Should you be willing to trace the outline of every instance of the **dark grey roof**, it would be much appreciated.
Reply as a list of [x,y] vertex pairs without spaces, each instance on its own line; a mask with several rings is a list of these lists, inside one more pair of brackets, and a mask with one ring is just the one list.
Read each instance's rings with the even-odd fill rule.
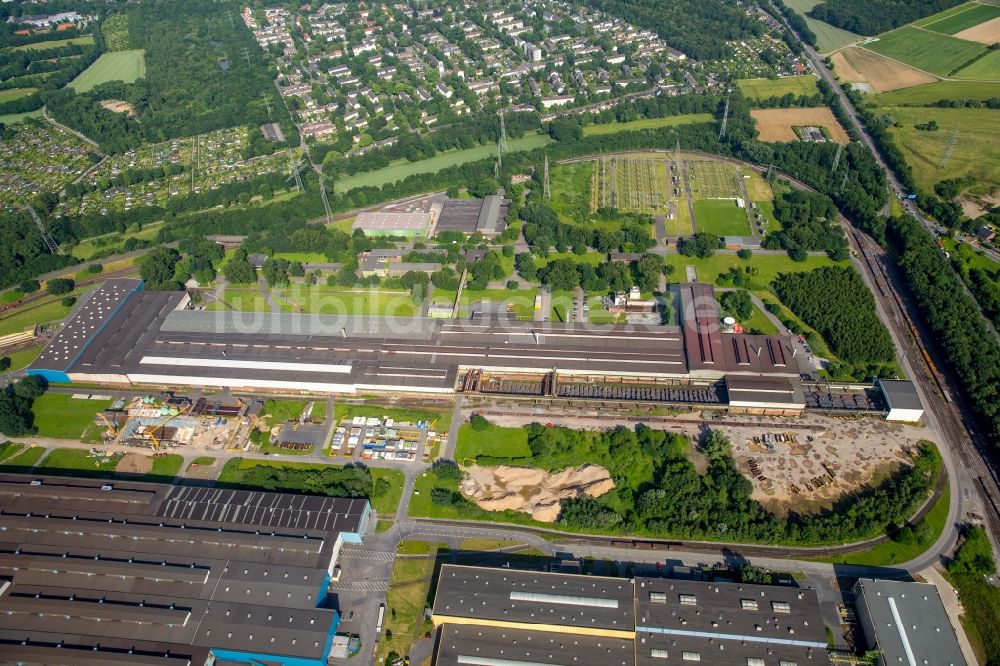
[[629,632],[633,630],[632,583],[626,579],[463,566],[443,565],[433,608],[434,615],[541,625],[559,625]]
[[760,377],[729,374],[725,380],[729,403],[740,405],[778,405],[793,408],[800,408],[805,406],[805,398],[801,382],[798,378],[784,377]]
[[[455,666],[472,663],[488,666],[513,666],[517,664],[550,664],[554,666],[633,666],[633,641],[595,636],[570,635],[562,633],[477,626],[447,625],[442,629],[435,666]],[[477,661],[470,661],[467,657],[475,657]]]
[[479,214],[476,226],[476,230],[482,232],[495,232],[500,222],[500,217],[502,198],[496,195],[488,195],[483,200],[482,206]]
[[[872,647],[881,651],[887,664],[907,663],[906,646],[911,650],[917,663],[944,666],[964,666],[966,662],[936,587],[930,584],[868,579],[859,579],[855,586],[859,616]],[[870,623],[864,620],[870,617]]]
[[905,380],[891,380],[877,379],[878,383],[887,402],[890,408],[916,410],[922,410],[923,406],[913,383]]

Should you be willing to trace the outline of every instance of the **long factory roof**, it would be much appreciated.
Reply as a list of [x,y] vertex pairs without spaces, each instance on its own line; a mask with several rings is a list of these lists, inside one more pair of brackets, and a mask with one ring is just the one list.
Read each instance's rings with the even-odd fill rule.
[[[75,664],[98,663],[159,664],[204,663],[209,650],[258,653],[322,661],[338,619],[335,611],[320,607],[326,597],[327,573],[339,533],[361,531],[369,511],[367,501],[248,491],[127,482],[0,474],[0,578],[11,581],[0,589],[0,654],[10,647],[27,663]],[[63,644],[58,653],[49,653],[54,644]]]
[[[99,378],[127,376],[132,383],[197,384],[212,378],[219,385],[276,387],[297,383],[332,390],[349,390],[353,387],[392,387],[452,391],[460,367],[515,372],[544,372],[552,369],[571,374],[684,377],[692,370],[722,373],[798,375],[787,337],[719,334],[717,308],[709,285],[680,285],[684,326],[615,325],[595,327],[586,324],[484,319],[466,320],[177,310],[184,292],[131,292],[137,285],[112,280],[91,297],[106,303],[105,289],[118,297],[102,309],[104,320],[94,325],[85,310],[91,337],[83,343],[74,317],[48,345],[30,370],[64,372]],[[78,346],[66,351],[67,336]]]

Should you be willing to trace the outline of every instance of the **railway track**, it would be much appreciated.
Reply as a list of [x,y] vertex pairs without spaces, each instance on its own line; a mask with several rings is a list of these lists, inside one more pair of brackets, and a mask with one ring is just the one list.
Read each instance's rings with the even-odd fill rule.
[[[117,277],[123,277],[137,272],[137,268],[132,267],[106,273],[101,273],[87,279],[76,282],[77,287],[85,286]],[[25,296],[13,302],[0,305],[0,314],[4,313],[30,303],[41,300],[49,296],[47,293],[41,291]],[[43,304],[39,303],[23,310],[28,311]]]

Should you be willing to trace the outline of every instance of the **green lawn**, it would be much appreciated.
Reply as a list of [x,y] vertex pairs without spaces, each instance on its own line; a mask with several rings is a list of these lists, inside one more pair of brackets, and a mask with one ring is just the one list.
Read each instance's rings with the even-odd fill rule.
[[283,305],[290,304],[291,310],[311,314],[362,315],[397,317],[411,317],[417,315],[419,304],[415,304],[409,292],[397,292],[364,290],[360,291],[341,291],[324,287],[307,288],[292,287],[275,293],[276,300]]
[[815,76],[809,75],[802,75],[800,76],[789,76],[776,79],[769,79],[763,78],[738,80],[736,83],[745,96],[752,99],[767,99],[773,97],[781,97],[790,93],[796,96],[810,96],[818,94],[818,89]]
[[64,475],[82,474],[86,475],[111,476],[114,472],[118,463],[124,454],[116,453],[108,457],[101,455],[92,457],[87,450],[82,449],[60,448],[51,451],[39,465],[39,469],[49,474]]
[[803,17],[810,29],[817,36],[817,48],[822,53],[828,53],[853,43],[861,38],[861,36],[806,16],[806,13],[823,0],[785,0],[785,4]]
[[952,37],[908,26],[904,26],[880,36],[877,41],[867,43],[865,47],[875,52],[911,65],[921,70],[942,76],[949,76],[971,60],[986,51],[986,45],[966,41]]
[[36,109],[36,110],[20,113],[6,114],[0,115],[0,124],[9,125],[25,121],[25,120],[33,118],[40,118],[42,115],[42,109]]
[[5,356],[11,359],[10,371],[14,371],[19,370],[27,366],[34,361],[41,352],[44,347],[38,346],[12,352],[0,352],[0,358]]
[[978,251],[969,244],[964,242],[959,243],[952,239],[948,238],[940,238],[942,243],[951,256],[952,260],[957,262],[968,268],[978,268],[992,273],[1000,270],[1000,265]]
[[37,88],[12,88],[14,89],[0,90],[0,103],[3,103],[23,98],[29,96],[37,91]]
[[68,85],[78,92],[86,92],[103,83],[114,81],[121,81],[127,83],[132,83],[146,75],[144,56],[144,50],[138,49],[105,53],[72,81]]
[[877,104],[885,106],[908,105],[928,105],[933,104],[943,99],[950,100],[975,100],[984,101],[994,97],[1000,98],[1000,82],[994,83],[959,81],[941,81],[930,83],[883,93],[873,98]]
[[90,35],[86,35],[78,37],[52,40],[27,44],[15,47],[11,50],[19,51],[34,50],[44,50],[66,46],[74,44],[83,45],[90,45],[94,44],[94,38]]
[[210,466],[214,464],[216,460],[216,457],[206,456],[202,456],[197,458],[190,463],[189,468],[192,466]]
[[539,269],[558,259],[570,259],[578,263],[588,263],[595,267],[605,260],[605,256],[597,251],[590,250],[583,255],[578,255],[572,252],[550,252],[547,257],[536,257],[535,262]]
[[329,259],[322,252],[278,252],[273,255],[274,258],[282,258],[291,261],[297,261],[301,263],[329,263]]
[[656,118],[649,118],[626,122],[618,122],[586,125],[583,129],[584,136],[590,136],[612,134],[620,132],[633,131],[699,123],[709,123],[714,121],[714,117],[707,113],[694,113]]
[[262,417],[269,417],[272,425],[276,425],[293,420],[297,420],[306,407],[307,401],[303,400],[266,400],[262,409]]
[[492,426],[484,431],[477,431],[469,424],[464,424],[459,428],[455,456],[456,461],[463,463],[468,459],[474,459],[480,456],[488,456],[514,458],[528,457],[532,454],[527,442],[527,432],[521,428],[506,428]]
[[[490,301],[496,303],[507,303],[513,305],[515,316],[520,319],[533,319],[534,296],[538,293],[536,289],[508,290],[504,289],[470,290],[464,288],[459,307],[459,317],[467,317],[470,313],[472,304],[478,301]],[[457,293],[453,291],[435,289],[431,297],[433,303],[439,305],[453,305]]]
[[[257,289],[239,289],[233,288],[224,290],[220,298],[234,310],[245,312],[271,312],[270,306]],[[206,310],[225,310],[229,309],[218,300],[210,300],[206,306]]]
[[[238,485],[243,483],[244,476],[246,471],[255,467],[263,466],[281,469],[320,469],[330,467],[328,464],[284,461],[274,461],[252,460],[240,458],[232,458],[224,465],[217,478],[218,482]],[[371,500],[373,509],[379,514],[393,514],[398,506],[404,483],[403,473],[395,470],[375,468],[369,468],[374,480],[385,479],[389,485],[389,490],[385,495]]]
[[750,233],[746,210],[737,206],[736,201],[729,199],[721,200],[699,200],[694,202],[695,223],[698,230],[722,236],[731,235],[742,236]]
[[808,256],[804,262],[795,262],[785,255],[771,255],[755,254],[748,260],[739,259],[735,254],[716,254],[706,259],[688,257],[674,253],[665,254],[666,263],[675,266],[674,279],[683,279],[685,265],[695,265],[699,281],[714,283],[719,274],[727,272],[731,267],[753,267],[758,273],[751,278],[750,287],[751,291],[769,291],[771,283],[780,272],[807,272],[820,267],[837,265],[842,266],[850,265],[848,261],[835,262],[824,256]]
[[113,400],[74,399],[71,395],[47,392],[34,401],[33,409],[38,435],[44,437],[85,441],[95,443],[100,441],[103,429],[94,423],[95,414],[111,406]]
[[[386,595],[386,614],[383,632],[379,641],[375,664],[383,664],[391,651],[406,656],[415,642],[421,640],[424,634],[432,629],[430,621],[424,618],[424,610],[432,604],[431,584],[436,565],[436,557],[421,558],[397,558],[393,565],[390,587]],[[423,552],[424,542],[404,542],[399,545],[398,553],[408,553],[416,548],[409,547],[411,543]],[[428,554],[436,552],[439,547],[435,544],[426,544]]]
[[1000,7],[988,5],[973,5],[963,5],[963,10],[958,12],[952,12],[946,17],[930,17],[936,20],[928,21],[920,21],[920,27],[936,32],[948,35],[952,35],[1000,16]]
[[[991,109],[959,108],[888,107],[883,110],[894,118],[899,127],[890,128],[894,139],[913,171],[916,182],[922,188],[931,191],[934,184],[942,180],[969,176],[979,183],[989,185],[1000,184],[1000,111]],[[942,158],[951,140],[954,129],[958,131],[957,139],[948,162],[942,166]],[[915,124],[937,121],[940,130],[930,132],[915,129]]]
[[37,446],[34,447],[22,448],[15,454],[8,456],[0,465],[0,471],[17,471],[29,469],[35,465],[35,464],[45,451],[45,447]]
[[[62,297],[51,297],[50,301],[47,296],[42,299],[12,310],[0,317],[0,335],[5,335],[22,331],[39,324],[54,323],[63,320],[72,308],[61,304]],[[76,290],[71,294],[78,297],[89,290],[94,289],[98,285],[90,285]]]
[[86,260],[99,251],[114,247],[120,246],[131,237],[143,240],[151,240],[155,239],[163,223],[158,221],[145,226],[137,232],[114,233],[83,240],[72,248],[71,252],[74,257]]
[[[445,168],[495,156],[497,147],[489,143],[468,149],[449,151],[424,160],[394,164],[374,171],[359,173],[341,178],[336,181],[335,187],[338,192],[344,192],[357,187],[372,186],[377,187],[400,180],[417,173],[435,173]],[[509,151],[524,151],[542,147],[552,140],[546,135],[535,133],[531,133],[508,141]]]

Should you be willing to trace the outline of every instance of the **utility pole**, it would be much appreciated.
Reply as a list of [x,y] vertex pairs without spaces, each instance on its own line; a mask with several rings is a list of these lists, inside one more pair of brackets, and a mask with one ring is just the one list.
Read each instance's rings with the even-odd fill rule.
[[544,169],[543,192],[543,198],[546,200],[551,200],[550,182],[549,173],[549,164],[547,154],[545,154]]
[[505,112],[501,109],[498,113],[500,121],[500,135],[498,148],[502,152],[508,152],[507,137],[505,127],[505,117],[504,119]]
[[48,250],[51,254],[59,254],[59,249],[58,244],[45,228],[44,224],[37,214],[25,198],[21,197],[23,203],[33,220],[40,233],[45,244]]

